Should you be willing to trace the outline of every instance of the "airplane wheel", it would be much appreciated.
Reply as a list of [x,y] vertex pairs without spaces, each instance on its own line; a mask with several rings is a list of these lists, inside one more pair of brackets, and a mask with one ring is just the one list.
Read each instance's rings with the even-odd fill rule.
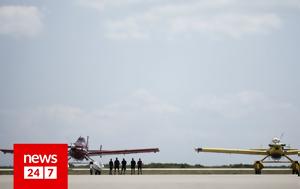
[[259,161],[256,161],[254,164],[255,174],[261,174],[262,168],[263,168],[263,164]]
[[256,175],[261,174],[261,169],[256,169],[255,172],[255,174],[258,174]]
[[299,161],[294,161],[296,162],[293,162],[291,166],[292,168],[292,173],[294,174],[298,174],[299,177],[300,167],[300,166],[298,162]]

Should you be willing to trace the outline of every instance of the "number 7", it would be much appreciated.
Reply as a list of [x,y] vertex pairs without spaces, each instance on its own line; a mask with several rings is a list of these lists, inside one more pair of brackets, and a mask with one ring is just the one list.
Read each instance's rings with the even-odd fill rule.
[[45,166],[47,167],[44,167],[45,172],[44,179],[57,179],[57,167],[53,166],[48,166],[50,167]]
[[49,174],[48,178],[49,176],[50,178],[53,172],[53,169],[52,168],[48,168],[48,171],[50,171]]

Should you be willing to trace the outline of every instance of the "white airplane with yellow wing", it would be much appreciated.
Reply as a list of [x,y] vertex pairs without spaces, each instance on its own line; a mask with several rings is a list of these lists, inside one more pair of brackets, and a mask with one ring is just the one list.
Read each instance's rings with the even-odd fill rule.
[[[254,164],[255,174],[261,174],[261,170],[264,168],[263,163],[289,163],[293,164],[291,166],[293,174],[298,174],[299,177],[300,175],[300,167],[299,162],[294,160],[289,157],[291,155],[296,155],[300,156],[300,149],[296,149],[286,148],[286,144],[282,144],[278,138],[274,138],[271,144],[269,144],[269,148],[263,149],[236,149],[214,148],[195,148],[196,152],[206,152],[219,153],[238,154],[255,155],[259,155],[266,156],[258,162],[257,160]],[[271,159],[272,157],[272,161],[266,161],[266,159],[270,157]],[[289,161],[279,161],[283,158],[284,158]]]

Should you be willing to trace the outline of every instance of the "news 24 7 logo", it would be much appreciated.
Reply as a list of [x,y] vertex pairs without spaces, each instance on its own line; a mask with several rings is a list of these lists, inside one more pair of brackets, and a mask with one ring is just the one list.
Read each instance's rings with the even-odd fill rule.
[[14,144],[14,189],[67,189],[68,187],[68,148],[67,144]]

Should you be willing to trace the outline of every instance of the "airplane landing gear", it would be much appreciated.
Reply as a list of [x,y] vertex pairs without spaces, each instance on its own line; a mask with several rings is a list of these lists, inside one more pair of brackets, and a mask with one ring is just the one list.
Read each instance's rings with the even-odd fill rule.
[[101,175],[101,171],[97,170],[94,170],[96,176],[97,175]]
[[255,174],[261,174],[261,170],[263,169],[255,169]]
[[300,165],[298,161],[293,161],[291,166],[292,170],[292,174],[298,174],[299,177],[300,175]]
[[261,162],[262,161],[256,161],[254,164],[255,175],[256,174],[261,174],[261,170],[262,170],[264,166],[263,165]]

